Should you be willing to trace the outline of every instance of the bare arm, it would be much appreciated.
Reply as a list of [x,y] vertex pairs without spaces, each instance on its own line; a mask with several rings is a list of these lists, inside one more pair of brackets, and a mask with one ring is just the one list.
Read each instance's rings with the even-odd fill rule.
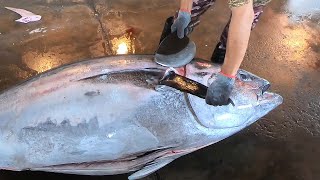
[[194,0],[181,0],[180,3],[180,10],[188,12],[191,12],[193,1]]
[[242,62],[246,52],[248,45],[251,29],[252,24],[254,16],[252,0],[250,0],[247,4],[237,7],[231,8],[232,12],[231,22],[229,29],[227,45],[227,50],[223,66],[222,67],[221,72],[228,75],[234,76],[237,72]]

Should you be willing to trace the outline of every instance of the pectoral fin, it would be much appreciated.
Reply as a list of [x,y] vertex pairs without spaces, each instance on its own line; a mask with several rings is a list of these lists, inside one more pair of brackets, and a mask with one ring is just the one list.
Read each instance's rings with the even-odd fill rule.
[[143,178],[151,174],[165,166],[170,163],[174,160],[176,159],[172,157],[166,157],[168,158],[161,159],[161,158],[154,161],[144,167],[140,170],[134,173],[127,178],[130,180],[134,180]]

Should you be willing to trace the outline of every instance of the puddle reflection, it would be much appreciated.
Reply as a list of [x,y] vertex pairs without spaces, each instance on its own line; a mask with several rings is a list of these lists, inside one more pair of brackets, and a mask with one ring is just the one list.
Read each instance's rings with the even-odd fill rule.
[[126,31],[126,33],[122,35],[118,36],[115,36],[111,41],[113,54],[118,54],[116,55],[125,54],[134,54],[136,50],[135,41],[135,37],[133,37],[133,32],[129,31]]
[[315,18],[320,19],[320,1],[318,0],[288,0],[287,3],[287,11],[289,12],[292,19],[298,21],[304,19],[302,18],[306,18],[310,19]]

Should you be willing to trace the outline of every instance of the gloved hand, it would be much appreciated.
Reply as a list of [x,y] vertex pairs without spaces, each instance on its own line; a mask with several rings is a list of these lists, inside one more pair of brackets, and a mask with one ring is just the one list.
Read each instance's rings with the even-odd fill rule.
[[172,33],[176,31],[179,38],[182,39],[187,33],[187,27],[191,21],[191,13],[183,11],[179,11],[177,19],[175,19],[175,20],[171,27],[171,31]]
[[212,75],[213,81],[210,85],[207,91],[206,98],[206,103],[210,105],[217,106],[228,105],[230,102],[229,98],[234,86],[235,82],[235,77],[228,77],[225,75],[221,73],[217,73],[219,74],[214,74]]

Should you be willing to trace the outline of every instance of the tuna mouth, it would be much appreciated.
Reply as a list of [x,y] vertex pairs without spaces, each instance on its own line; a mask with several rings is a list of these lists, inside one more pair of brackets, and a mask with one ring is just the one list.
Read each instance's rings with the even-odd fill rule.
[[283,103],[283,99],[280,95],[266,91],[265,91],[262,96],[261,95],[258,99],[259,104],[262,105],[270,105],[270,106],[272,105],[277,106]]
[[261,87],[260,88],[262,92],[262,95],[267,91],[270,89],[271,85],[270,84],[266,84]]

